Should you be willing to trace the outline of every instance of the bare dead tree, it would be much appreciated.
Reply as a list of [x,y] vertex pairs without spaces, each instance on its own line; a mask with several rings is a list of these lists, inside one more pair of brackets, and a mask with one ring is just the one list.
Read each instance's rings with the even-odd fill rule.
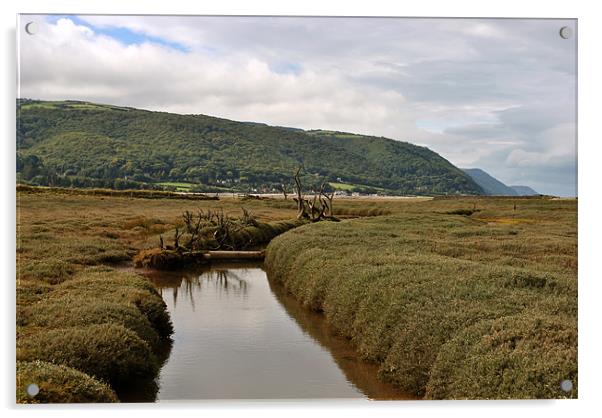
[[325,213],[330,217],[334,216],[333,209],[334,190],[329,194],[325,193],[323,190],[324,183],[322,186],[321,195],[320,200],[321,198],[322,203],[325,208]]
[[306,201],[303,195],[302,188],[302,184],[300,178],[300,172],[302,167],[299,166],[294,176],[294,190],[296,194],[296,198],[293,199],[297,204],[297,219],[310,218],[307,212],[306,205]]
[[299,167],[294,176],[294,190],[297,196],[293,199],[297,204],[297,219],[308,219],[314,222],[333,217],[332,204],[334,196],[334,191],[329,194],[325,191],[326,183],[322,182],[318,190],[314,189],[311,190],[312,196],[308,197],[304,196],[300,175],[301,167]]
[[189,235],[189,238],[186,247],[192,249],[198,238],[203,224],[203,211],[199,210],[198,218],[195,219],[194,215],[190,212],[187,209],[182,216],[185,224],[186,231]]
[[313,195],[312,200],[308,200],[308,205],[310,212],[310,218],[313,222],[319,220],[323,218],[325,209],[322,203],[320,198],[322,195],[324,187],[324,183],[322,183],[318,191],[312,189]]
[[326,214],[327,206],[322,198],[319,198],[318,201],[319,204],[314,206],[315,208],[315,216],[313,220],[316,221],[322,220],[322,219],[326,218]]
[[179,240],[183,234],[184,232],[185,231],[180,232],[178,227],[177,226],[175,230],[174,241],[174,246],[177,250],[179,247]]

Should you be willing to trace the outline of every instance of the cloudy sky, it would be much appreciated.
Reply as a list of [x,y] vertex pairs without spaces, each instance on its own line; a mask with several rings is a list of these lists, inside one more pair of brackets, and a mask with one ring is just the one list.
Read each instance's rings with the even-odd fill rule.
[[[562,25],[577,29],[575,20],[338,18],[98,16],[28,16],[20,17],[20,97],[51,100],[73,99],[189,114],[206,114],[225,118],[309,129],[321,128],[382,136],[427,146],[460,167],[480,167],[508,185],[529,185],[541,193],[576,196],[576,137],[575,132],[576,36],[564,40],[558,34]],[[37,21],[37,33],[31,36],[23,33],[26,22]]]

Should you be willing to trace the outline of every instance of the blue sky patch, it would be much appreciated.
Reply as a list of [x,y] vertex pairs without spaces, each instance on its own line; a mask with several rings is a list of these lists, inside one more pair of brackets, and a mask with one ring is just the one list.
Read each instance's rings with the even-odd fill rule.
[[189,52],[190,48],[182,44],[167,40],[163,38],[147,35],[142,33],[136,32],[124,27],[109,26],[105,27],[99,27],[86,22],[75,15],[51,15],[46,18],[50,23],[54,23],[63,18],[68,19],[77,25],[88,27],[96,33],[101,35],[108,36],[125,45],[137,45],[145,43],[152,43],[183,52]]
[[276,73],[281,74],[291,74],[298,75],[302,72],[302,68],[300,64],[295,63],[291,62],[277,62],[269,64],[270,70]]

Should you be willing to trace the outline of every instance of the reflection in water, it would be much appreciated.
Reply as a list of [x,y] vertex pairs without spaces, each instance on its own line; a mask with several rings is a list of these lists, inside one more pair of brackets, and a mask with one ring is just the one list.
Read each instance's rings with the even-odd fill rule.
[[371,399],[387,400],[404,399],[417,399],[412,396],[404,393],[391,384],[383,382],[377,379],[378,368],[376,364],[361,360],[358,353],[347,339],[336,334],[333,328],[326,321],[323,315],[303,307],[299,302],[286,292],[282,285],[270,281],[271,290],[279,302],[283,305],[287,312],[303,330],[321,345],[328,349],[334,360],[345,375],[346,379],[351,382],[365,395]]
[[[121,402],[156,402],[159,389],[158,380],[145,378],[128,382],[127,386],[116,388],[116,392]],[[159,363],[160,369],[164,366],[170,355],[172,349],[173,341],[170,339],[162,342],[154,353]]]
[[269,283],[264,272],[257,264],[244,266],[237,264],[194,273],[175,273],[155,272],[147,274],[158,287],[169,309],[175,330],[171,352],[158,377],[159,392],[153,391],[159,400],[208,399],[342,398],[408,399],[393,387],[376,379],[377,366],[360,361],[346,339],[335,336],[321,315],[307,310],[301,306],[278,286]]
[[152,271],[144,273],[159,287],[160,294],[164,297],[164,290],[169,289],[172,295],[172,302],[175,309],[177,305],[179,293],[182,291],[187,299],[186,303],[189,303],[194,311],[195,305],[195,294],[202,291],[204,286],[211,286],[218,296],[224,293],[232,293],[245,297],[247,292],[247,282],[237,274],[235,270],[230,270],[221,268],[198,272],[166,272]]
[[205,273],[206,278],[205,280],[207,284],[212,283],[217,294],[232,292],[238,296],[246,297],[247,293],[247,282],[236,274],[234,270],[215,270]]

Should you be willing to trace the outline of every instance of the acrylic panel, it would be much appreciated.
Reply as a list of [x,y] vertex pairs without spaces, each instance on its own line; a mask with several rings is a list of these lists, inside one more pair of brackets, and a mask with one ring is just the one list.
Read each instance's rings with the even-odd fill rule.
[[254,399],[369,399],[376,400],[577,398],[577,19],[290,17],[280,16],[18,15],[17,180],[17,268],[16,401],[20,403],[143,402]]

